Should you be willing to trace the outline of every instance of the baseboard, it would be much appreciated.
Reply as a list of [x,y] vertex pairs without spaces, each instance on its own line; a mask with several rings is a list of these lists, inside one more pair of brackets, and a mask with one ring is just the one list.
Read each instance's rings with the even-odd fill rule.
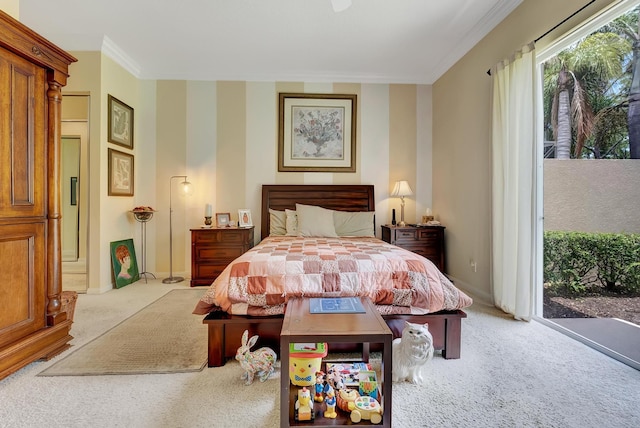
[[474,303],[478,303],[483,304],[489,306],[494,306],[493,298],[491,294],[479,291],[475,289],[469,284],[457,278],[450,275],[447,275],[455,285],[459,289],[470,296],[474,301]]

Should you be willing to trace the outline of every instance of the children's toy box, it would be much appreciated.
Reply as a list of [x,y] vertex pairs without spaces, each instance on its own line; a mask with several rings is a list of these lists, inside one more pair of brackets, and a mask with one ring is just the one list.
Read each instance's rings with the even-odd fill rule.
[[326,343],[290,343],[290,352],[289,373],[292,384],[299,386],[310,386],[314,384],[316,380],[315,373],[321,369],[322,358],[326,356],[328,351]]

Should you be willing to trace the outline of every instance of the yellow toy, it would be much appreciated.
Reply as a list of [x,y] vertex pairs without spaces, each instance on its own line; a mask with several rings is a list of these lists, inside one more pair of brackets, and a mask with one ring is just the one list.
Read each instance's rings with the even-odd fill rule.
[[310,390],[304,387],[298,391],[298,399],[296,400],[294,408],[295,408],[294,416],[296,421],[309,421],[314,419],[315,415],[313,409],[313,404],[311,400]]
[[359,396],[354,402],[355,407],[351,413],[350,418],[353,423],[358,423],[362,420],[370,420],[374,424],[379,424],[382,420],[382,410],[378,401],[371,397],[367,396]]
[[325,397],[326,410],[324,413],[324,417],[333,419],[337,417],[337,414],[335,410],[336,406],[336,401],[335,392],[333,388],[329,385],[326,391],[326,399]]
[[355,407],[354,401],[360,396],[357,390],[352,389],[348,389],[340,389],[336,394],[337,404],[338,408],[346,412],[351,412]]

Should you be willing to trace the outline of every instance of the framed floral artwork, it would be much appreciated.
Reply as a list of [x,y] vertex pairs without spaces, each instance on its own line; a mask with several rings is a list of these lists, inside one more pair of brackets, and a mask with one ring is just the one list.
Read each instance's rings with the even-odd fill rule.
[[134,192],[134,155],[112,149],[108,149],[108,196],[133,196]]
[[111,95],[108,95],[108,142],[132,149],[133,149],[134,121],[134,109]]
[[305,94],[279,93],[279,130],[278,153],[278,171],[291,172],[355,172],[356,148],[356,124],[357,96],[353,94]]

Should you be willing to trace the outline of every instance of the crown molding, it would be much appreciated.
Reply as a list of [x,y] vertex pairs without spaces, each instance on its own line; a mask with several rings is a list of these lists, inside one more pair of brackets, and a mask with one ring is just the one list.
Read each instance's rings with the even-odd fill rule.
[[140,65],[123,51],[119,46],[106,36],[104,36],[102,41],[101,52],[112,59],[135,77],[141,80],[141,69]]

